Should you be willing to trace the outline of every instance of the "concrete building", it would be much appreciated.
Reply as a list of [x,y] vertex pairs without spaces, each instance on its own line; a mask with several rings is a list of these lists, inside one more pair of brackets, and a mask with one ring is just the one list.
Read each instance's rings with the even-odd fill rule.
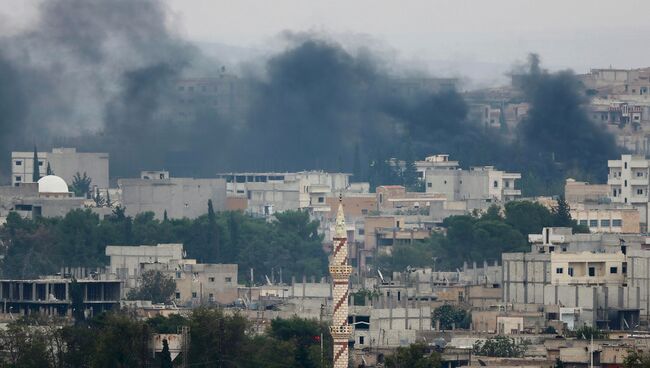
[[498,170],[491,166],[484,167],[474,167],[469,170],[448,170],[430,169],[426,171],[425,178],[425,187],[427,193],[441,193],[445,195],[447,199],[452,201],[478,199],[496,201],[507,201],[519,198],[522,191],[516,188],[516,181],[522,178],[520,173],[509,173]]
[[630,204],[639,211],[642,231],[646,231],[648,222],[648,190],[650,182],[649,175],[649,161],[645,157],[629,155],[622,155],[620,160],[608,160],[608,179],[607,183],[610,189],[609,196],[612,203],[617,203]]
[[143,172],[140,179],[118,179],[118,186],[122,192],[122,204],[125,208],[127,215],[132,216],[145,212],[154,212],[156,219],[162,219],[166,210],[168,218],[175,219],[188,218],[192,219],[207,213],[208,201],[211,200],[215,211],[223,211],[226,207],[226,183],[224,179],[210,179],[176,178],[170,177],[168,172]]
[[[156,244],[158,245],[125,246],[107,245],[105,249],[105,255],[109,257],[109,272],[116,275],[120,279],[125,280],[139,277],[141,273],[141,264],[148,263],[160,263],[165,264],[175,260],[182,260],[185,255],[182,244]],[[134,283],[128,283],[125,287],[134,287]]]
[[609,202],[608,198],[610,191],[608,184],[591,184],[586,182],[582,182],[569,178],[565,182],[565,200],[571,204],[584,203],[598,203]]
[[[34,280],[0,280],[0,298],[3,302],[0,306],[2,313],[19,315],[42,314],[50,316],[72,316],[71,286],[73,281],[71,278],[52,277]],[[119,305],[120,301],[123,297],[122,281],[116,280],[77,279],[77,284],[83,291],[83,306],[86,312],[90,316],[110,310]]]
[[[40,176],[46,176],[48,164],[54,174],[64,179],[67,184],[71,186],[74,177],[76,173],[85,174],[92,179],[91,186],[95,186],[99,188],[109,188],[109,153],[97,153],[77,152],[75,148],[55,148],[50,152],[37,152],[39,171]],[[33,164],[34,151],[30,152],[12,152],[12,185],[32,182],[34,169]]]
[[[648,239],[640,235],[596,234],[572,234],[569,228],[544,228],[542,234],[530,234],[529,239],[532,244],[530,253],[506,253],[502,254],[503,274],[503,299],[505,303],[512,303],[546,305],[559,305],[565,308],[580,308],[577,325],[586,324],[606,329],[630,329],[639,324],[640,319],[648,320],[648,281],[650,274],[650,252],[648,252]],[[637,268],[632,270],[630,265],[633,261]]]
[[597,204],[593,205],[587,204],[577,204],[572,206],[570,211],[572,219],[576,220],[580,225],[587,226],[592,233],[599,233],[603,232],[612,233],[640,233],[640,218],[639,211],[631,206],[627,205]]
[[0,222],[2,222],[10,212],[15,212],[26,218],[35,218],[40,216],[49,218],[56,217],[62,217],[72,210],[84,208],[85,199],[74,197],[64,180],[60,177],[51,175],[42,177],[38,183],[23,183],[16,186],[8,186],[0,187]]
[[303,171],[292,173],[226,173],[218,174],[217,177],[226,180],[226,189],[228,197],[243,197],[248,199],[247,211],[251,214],[261,216],[269,216],[276,212],[280,212],[288,210],[307,209],[315,214],[332,211],[331,206],[326,203],[328,197],[337,197],[341,193],[349,191],[352,187],[348,180],[351,174],[343,173],[329,173],[322,171]]
[[176,289],[174,299],[176,304],[184,306],[215,305],[225,305],[234,303],[238,296],[238,264],[202,264],[190,259],[183,260],[173,260],[163,263],[141,263],[141,272],[153,270],[162,272],[165,276],[173,278],[176,284]]

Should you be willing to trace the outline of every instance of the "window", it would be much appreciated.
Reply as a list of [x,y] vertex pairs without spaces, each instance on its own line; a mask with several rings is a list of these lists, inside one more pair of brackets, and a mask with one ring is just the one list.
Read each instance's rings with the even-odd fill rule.
[[431,188],[432,187],[432,183],[430,182],[428,182],[427,185],[427,187]]
[[18,160],[16,162],[15,160],[15,164],[16,166],[20,166],[22,165],[22,161]]
[[558,267],[557,269],[556,267],[556,274],[563,274],[563,269],[562,267]]
[[20,182],[22,181],[22,177],[20,176],[16,176],[15,179],[16,182]]
[[43,166],[43,161],[39,161],[38,164],[39,166]]
[[318,197],[318,203],[324,203],[324,197]]
[[607,220],[603,219],[605,220],[601,220],[601,227],[609,227],[610,225],[610,220],[606,219]]
[[627,180],[624,180],[624,186],[627,187]]
[[638,194],[636,195],[643,195],[643,189],[637,189],[636,193]]
[[209,282],[215,282],[215,277],[210,277],[208,278]]
[[210,293],[209,296],[210,301],[214,301],[214,294],[212,293]]
[[580,220],[579,223],[579,225],[583,226],[587,226],[588,225],[588,221],[586,220]]
[[588,270],[588,276],[593,277],[594,277],[596,273],[595,271],[595,267],[589,267]]
[[617,274],[617,267],[610,267],[610,273],[613,274]]
[[197,298],[197,292],[192,292],[192,298]]
[[181,272],[176,272],[176,278],[179,279],[181,278]]
[[368,214],[368,210],[366,209],[362,209],[361,211],[362,215],[366,215]]
[[225,277],[225,282],[229,283],[232,282],[232,277]]
[[613,189],[613,196],[616,197],[617,195],[617,190],[615,189]]
[[569,267],[569,268],[566,273],[570,275],[569,276],[573,277],[573,267]]
[[639,171],[636,173],[637,178],[638,177],[643,177],[643,172]]
[[508,181],[505,182],[505,187],[508,188],[510,188],[510,182]]
[[498,181],[495,180],[493,183],[493,187],[496,188],[498,188]]
[[589,227],[598,227],[598,220],[589,220]]
[[624,164],[624,168],[627,169],[628,165],[626,161]]
[[621,227],[622,225],[622,220],[620,219],[616,219],[612,220],[612,226],[617,227]]
[[365,235],[365,229],[361,228],[358,230],[358,234],[361,235]]
[[180,299],[181,297],[181,296],[180,292],[176,292],[175,295],[175,299]]
[[364,336],[359,336],[359,344],[362,345],[363,345],[365,341]]
[[444,184],[447,184],[447,182],[448,181],[444,180]]
[[622,273],[625,274],[627,273],[627,262],[623,262],[622,267]]

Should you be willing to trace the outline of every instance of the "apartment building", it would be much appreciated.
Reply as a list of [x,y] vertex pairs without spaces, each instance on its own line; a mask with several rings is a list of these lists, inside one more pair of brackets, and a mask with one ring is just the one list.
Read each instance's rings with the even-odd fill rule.
[[329,213],[331,209],[327,202],[327,197],[337,197],[341,193],[346,192],[352,188],[349,182],[351,174],[345,173],[330,173],[322,171],[304,171],[291,173],[221,173],[216,176],[226,181],[226,190],[228,197],[240,197],[247,198],[248,202],[247,211],[252,214],[262,216],[269,216],[276,212],[281,212],[287,210],[308,209],[313,212]]
[[609,197],[612,203],[630,204],[640,212],[641,231],[646,231],[648,220],[649,161],[645,157],[632,155],[622,155],[620,159],[616,160],[608,160],[608,178],[607,183],[610,189],[609,193]]
[[521,179],[521,173],[510,173],[498,170],[491,166],[473,167],[468,170],[448,170],[430,169],[426,171],[425,178],[425,188],[427,193],[441,193],[446,195],[447,200],[454,200],[452,201],[464,200],[481,199],[495,201],[507,201],[516,199],[521,196],[521,190],[516,187],[517,180]]
[[[37,152],[39,177],[47,176],[47,170],[48,164],[54,174],[64,179],[67,184],[71,186],[76,173],[85,174],[92,179],[91,185],[98,188],[109,188],[109,153],[99,153],[77,152],[75,148],[55,148],[50,152]],[[22,183],[29,183],[33,182],[34,163],[34,151],[28,152],[12,152],[11,156],[12,162],[12,185],[16,186]]]
[[572,204],[570,212],[572,219],[576,220],[580,225],[587,226],[592,233],[640,233],[640,218],[639,211],[631,206],[627,205],[613,204]]
[[650,277],[648,239],[641,235],[597,234],[572,234],[570,228],[544,228],[541,234],[530,234],[528,240],[532,243],[530,252],[522,253],[502,253],[503,281],[503,299],[505,303],[514,303],[548,305],[560,305],[566,308],[580,308],[579,324],[586,323],[600,328],[627,329],[638,324],[640,319],[648,320],[649,293],[647,288]]

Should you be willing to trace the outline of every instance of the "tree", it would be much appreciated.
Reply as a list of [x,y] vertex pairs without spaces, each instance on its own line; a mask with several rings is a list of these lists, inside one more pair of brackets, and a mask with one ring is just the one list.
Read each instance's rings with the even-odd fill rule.
[[75,194],[75,196],[80,197],[85,197],[87,198],[90,192],[91,186],[91,182],[92,182],[91,178],[87,176],[86,172],[83,173],[83,177],[78,171],[73,177],[72,190]]
[[498,336],[493,338],[489,338],[483,341],[480,340],[474,343],[473,350],[474,354],[492,357],[522,357],[527,350],[531,342],[525,339],[518,343],[512,338],[504,336]]
[[586,325],[583,325],[583,326],[579,328],[575,331],[575,335],[577,339],[582,339],[586,340],[595,339],[601,339],[605,337],[605,334],[600,330],[598,328]]
[[79,284],[75,278],[73,278],[70,284],[70,294],[72,305],[72,311],[75,323],[79,323],[85,320],[85,310],[83,302],[84,294],[83,286]]
[[623,364],[623,368],[650,368],[650,355],[646,353],[642,353],[635,350],[630,350],[627,355],[624,359]]
[[428,346],[422,342],[409,345],[408,347],[398,347],[394,354],[387,356],[385,360],[385,367],[390,368],[436,368],[441,367],[442,362],[439,354],[435,352],[430,352]]
[[40,171],[38,155],[37,147],[35,146],[34,145],[33,162],[33,171],[32,182],[37,183],[40,178]]
[[51,169],[50,162],[48,162],[47,165],[47,169],[46,173],[49,177],[49,175],[54,175],[54,171]]
[[150,300],[154,303],[165,303],[172,299],[176,289],[176,283],[172,277],[166,277],[162,272],[155,270],[150,270],[143,273],[141,282],[139,287],[130,291],[128,295],[128,299],[133,300]]
[[173,365],[168,343],[167,339],[163,339],[162,344],[163,342],[163,348],[161,352],[161,368],[173,368]]
[[104,207],[106,204],[106,199],[101,196],[100,193],[99,188],[97,188],[96,191],[95,195],[93,196],[93,200],[95,203],[96,207]]
[[440,328],[444,330],[451,330],[453,327],[458,328],[469,328],[470,320],[470,316],[465,309],[448,304],[446,304],[439,307],[435,308],[433,316],[433,320],[436,321],[436,320],[440,321]]

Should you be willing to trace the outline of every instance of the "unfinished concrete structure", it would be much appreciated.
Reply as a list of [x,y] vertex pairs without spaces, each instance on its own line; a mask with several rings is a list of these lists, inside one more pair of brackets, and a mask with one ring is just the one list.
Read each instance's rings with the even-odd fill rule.
[[71,278],[48,278],[32,280],[0,280],[0,296],[2,312],[7,313],[26,315],[37,313],[49,315],[72,316],[72,288],[78,287],[83,296],[83,308],[87,314],[92,315],[106,311],[118,306],[123,293],[122,282],[118,280],[105,280],[83,279],[77,280],[75,284]]
[[533,234],[528,237],[533,246],[530,253],[506,253],[502,254],[503,274],[503,299],[505,303],[513,303],[547,305],[559,305],[566,308],[576,308],[578,325],[586,324],[606,329],[631,329],[639,325],[640,320],[648,321],[650,302],[649,298],[650,292],[650,255],[646,238],[640,235],[606,234],[571,234],[571,228],[544,228],[542,234]]

